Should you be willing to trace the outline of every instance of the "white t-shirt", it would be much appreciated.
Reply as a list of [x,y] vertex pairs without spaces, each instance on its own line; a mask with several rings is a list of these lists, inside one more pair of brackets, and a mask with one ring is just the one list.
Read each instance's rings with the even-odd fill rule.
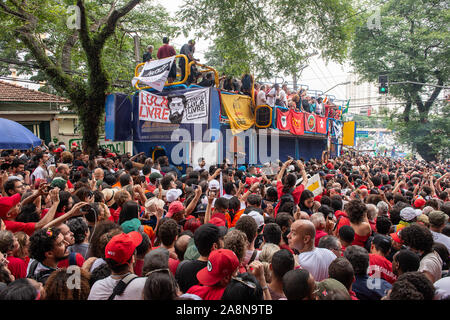
[[285,103],[285,107],[289,106],[288,105],[288,102],[286,94],[284,90],[282,89],[281,88],[279,95],[279,99]]
[[323,248],[314,248],[314,250],[306,252],[300,253],[298,258],[300,266],[304,269],[308,270],[313,276],[316,281],[321,281],[328,278],[328,268],[332,261],[333,261],[337,258],[335,254],[331,251],[327,249]]
[[256,104],[257,106],[266,104],[266,95],[264,91],[265,90],[260,90],[257,95],[256,100]]
[[450,253],[450,237],[447,236],[441,233],[440,233],[430,230],[433,236],[434,242],[436,242],[441,243],[445,245],[449,251]]
[[422,272],[425,271],[429,272],[433,277],[433,282],[435,282],[440,279],[441,279],[442,275],[442,268],[443,262],[437,252],[433,251],[433,252],[429,253],[426,255],[421,259],[418,271]]
[[[253,254],[254,250],[247,250],[245,254],[243,262],[244,264],[248,264]],[[253,261],[259,260],[259,256],[261,251],[257,250],[256,251],[256,255]]]
[[33,183],[38,179],[42,179],[46,180],[49,176],[48,171],[40,166],[38,166],[33,172],[31,176],[32,176],[32,179]]
[[[275,106],[276,96],[276,92],[275,88],[272,88],[269,92],[267,96],[266,101],[269,106],[273,107]],[[269,97],[269,95],[274,95],[271,97]]]
[[[112,293],[114,288],[120,279],[114,279],[110,276],[104,279],[96,281],[92,287],[89,295],[87,300],[107,300]],[[145,277],[140,277],[131,281],[127,286],[122,295],[116,295],[113,300],[143,300],[142,292],[147,278]]]

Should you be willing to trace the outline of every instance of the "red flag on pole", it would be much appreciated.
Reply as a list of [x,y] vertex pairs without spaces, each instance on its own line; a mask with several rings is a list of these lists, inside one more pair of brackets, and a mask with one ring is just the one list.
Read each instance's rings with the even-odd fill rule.
[[317,131],[316,131],[317,133],[326,134],[327,132],[327,122],[325,117],[316,116],[316,121]]
[[298,112],[291,110],[290,116],[290,120],[291,126],[290,131],[292,134],[299,135],[303,135],[304,133],[304,118],[303,113]]
[[288,131],[291,129],[290,114],[290,110],[283,112],[278,108],[277,109],[277,127],[279,130]]

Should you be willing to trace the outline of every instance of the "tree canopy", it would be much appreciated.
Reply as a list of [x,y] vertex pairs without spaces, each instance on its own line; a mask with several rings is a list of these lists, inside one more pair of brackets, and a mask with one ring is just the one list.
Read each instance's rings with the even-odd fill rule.
[[[450,37],[447,27],[450,16],[450,12],[447,1],[433,0],[390,0],[380,5],[380,28],[368,28],[367,24],[370,14],[366,13],[358,17],[359,22],[355,34],[351,50],[351,58],[353,66],[362,79],[371,82],[377,81],[379,75],[389,75],[389,94],[405,102],[403,112],[397,115],[397,127],[401,130],[407,130],[401,133],[408,142],[427,160],[433,160],[438,154],[425,137],[432,135],[429,116],[431,109],[435,106],[443,85],[449,81]],[[413,134],[414,128],[422,130],[420,136]],[[423,84],[433,84],[437,86],[428,86]],[[413,107],[418,108],[415,112]]]
[[250,72],[262,78],[271,78],[279,74],[292,75],[298,72],[300,64],[306,63],[307,57],[319,49],[325,58],[341,62],[345,59],[354,28],[354,10],[349,0],[232,0],[228,1],[216,0],[191,0],[185,2],[178,14],[179,18],[183,23],[186,31],[194,30],[197,38],[212,39],[213,44],[206,56],[209,63],[228,75],[239,76],[243,73]]

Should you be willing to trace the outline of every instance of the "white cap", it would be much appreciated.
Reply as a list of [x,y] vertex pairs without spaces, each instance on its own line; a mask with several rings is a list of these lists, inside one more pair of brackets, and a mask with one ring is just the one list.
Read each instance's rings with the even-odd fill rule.
[[254,219],[256,223],[258,228],[260,228],[263,224],[264,226],[264,218],[258,211],[254,211],[254,210],[248,213],[248,215]]
[[404,207],[400,212],[400,216],[403,221],[410,221],[419,216],[422,214],[422,210],[418,209],[415,209],[411,207]]
[[166,198],[167,202],[171,203],[172,202],[176,200],[181,196],[182,192],[180,189],[169,189],[166,194]]
[[219,189],[220,187],[220,185],[218,181],[214,179],[210,181],[209,184],[209,189]]

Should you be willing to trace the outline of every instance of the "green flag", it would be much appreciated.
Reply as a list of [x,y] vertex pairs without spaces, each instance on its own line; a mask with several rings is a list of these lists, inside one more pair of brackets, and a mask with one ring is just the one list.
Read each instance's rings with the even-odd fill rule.
[[347,103],[342,113],[343,114],[347,113],[348,112],[350,99],[347,101]]

